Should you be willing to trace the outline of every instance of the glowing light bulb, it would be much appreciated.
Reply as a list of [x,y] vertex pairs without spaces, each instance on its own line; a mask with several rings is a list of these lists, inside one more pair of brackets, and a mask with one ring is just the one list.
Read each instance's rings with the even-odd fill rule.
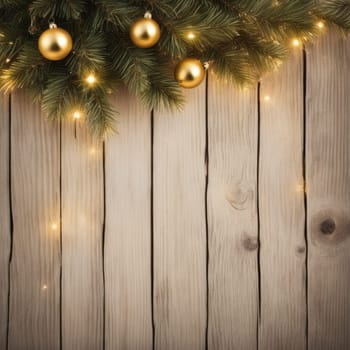
[[191,33],[188,33],[187,37],[189,38],[187,39],[193,40],[196,36],[193,32],[189,32]]
[[292,44],[294,47],[299,47],[301,43],[299,39],[293,39]]
[[86,82],[90,85],[92,86],[93,85],[96,83],[96,78],[93,74],[89,74],[86,79]]
[[73,118],[76,119],[76,120],[81,118],[81,112],[79,111],[75,111],[73,114]]
[[43,292],[44,291],[48,289],[46,288],[48,288],[46,284],[45,283],[42,287]]
[[56,223],[52,223],[51,225],[51,229],[53,230],[57,230],[58,229],[58,225]]
[[9,58],[8,57],[5,61],[7,62],[5,63],[8,63],[12,60]]
[[321,29],[323,29],[325,25],[323,21],[319,21],[318,23],[317,21],[317,27]]
[[301,183],[297,184],[296,189],[297,192],[300,193],[305,193],[306,191],[306,183],[304,182],[305,183]]
[[267,102],[271,100],[271,97],[269,95],[265,95],[267,96],[264,96],[264,100]]

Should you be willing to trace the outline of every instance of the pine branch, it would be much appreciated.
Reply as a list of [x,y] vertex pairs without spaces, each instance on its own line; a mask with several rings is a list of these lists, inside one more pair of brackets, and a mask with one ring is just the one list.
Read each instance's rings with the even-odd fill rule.
[[350,0],[331,0],[333,1],[328,0],[321,3],[320,6],[316,8],[316,13],[319,17],[332,24],[336,26],[345,32],[350,32]]
[[58,18],[70,20],[71,18],[76,20],[80,18],[82,13],[85,9],[89,2],[88,0],[62,0],[58,1],[54,0],[35,0],[30,5],[29,9],[31,16],[45,18],[48,20]]
[[41,56],[33,42],[28,42],[24,44],[15,60],[11,63],[10,67],[3,70],[0,77],[1,86],[1,90],[8,92],[16,88],[26,88],[28,89],[45,84],[50,73],[54,68],[52,63],[45,62],[44,58]]
[[73,114],[75,109],[81,109],[84,100],[81,97],[81,92],[77,85],[75,85],[73,79],[63,67],[62,67],[61,71],[57,71],[47,79],[47,83],[42,95],[41,101],[43,110],[44,110],[49,118],[56,120],[63,119]]
[[107,136],[116,130],[115,125],[115,117],[118,113],[112,108],[108,98],[108,96],[105,91],[98,89],[94,89],[86,94],[84,99],[85,103],[85,110],[87,123],[92,133],[99,138],[103,138]]
[[[288,56],[292,39],[297,38],[302,41],[311,39],[319,33],[316,23],[320,19],[345,31],[350,31],[350,0],[326,0],[317,5],[314,0],[97,0],[0,0],[0,90],[7,91],[17,88],[27,88],[41,103],[44,111],[51,119],[64,118],[72,115],[72,111],[78,108],[84,113],[86,121],[94,134],[101,136],[112,129],[115,112],[109,103],[108,96],[122,84],[145,103],[148,108],[169,109],[182,108],[183,94],[173,75],[175,64],[185,57],[195,57],[203,61],[210,61],[216,74],[223,79],[232,81],[240,85],[252,84],[265,72],[273,69]],[[73,52],[62,61],[52,62],[42,57],[37,48],[39,35],[47,28],[49,19],[55,20],[56,24],[69,32],[73,38]],[[153,18],[159,23],[162,31],[160,41],[155,47],[148,49],[137,48],[130,40],[129,32],[131,24],[147,10],[152,11]],[[92,85],[87,84],[86,75],[93,73],[97,82]]]
[[183,107],[185,100],[181,89],[175,80],[174,81],[173,71],[170,70],[166,62],[163,62],[163,64],[158,65],[157,69],[148,77],[150,83],[142,92],[141,96],[142,100],[150,109],[163,110],[179,110]]
[[133,6],[130,1],[100,0],[96,0],[95,3],[97,7],[98,15],[99,16],[95,16],[94,25],[95,27],[104,28],[108,28],[108,24],[110,24],[114,30],[121,31],[128,31],[132,22],[139,17],[143,16],[144,12],[141,7]]
[[105,36],[101,33],[97,33],[90,31],[86,31],[77,38],[74,42],[73,48],[73,52],[67,59],[67,64],[70,70],[76,74],[80,76],[93,72],[103,72],[107,64],[108,54],[107,44],[105,40]]
[[152,49],[145,50],[134,47],[130,42],[126,40],[119,40],[111,52],[112,62],[112,69],[120,78],[132,93],[138,96],[141,96],[143,91],[146,89],[149,84],[148,78],[150,74],[156,71],[158,66],[158,62],[154,50]]

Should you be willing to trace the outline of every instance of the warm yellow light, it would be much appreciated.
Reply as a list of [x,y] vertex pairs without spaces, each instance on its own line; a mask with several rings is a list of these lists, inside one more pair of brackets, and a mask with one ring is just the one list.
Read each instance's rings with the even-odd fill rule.
[[193,32],[189,32],[191,33],[188,33],[187,37],[189,37],[187,38],[192,40],[196,37],[194,33]]
[[93,74],[89,74],[86,79],[86,82],[90,85],[94,85],[96,82],[96,78]]
[[51,225],[51,229],[53,230],[57,230],[58,229],[58,225],[56,223],[52,223]]
[[46,284],[45,283],[42,287],[42,291],[43,289],[44,291],[48,289],[46,288],[48,288]]
[[6,61],[6,63],[9,63],[11,61],[10,58],[7,58]]
[[321,29],[323,29],[325,25],[323,21],[319,21],[318,23],[317,21],[317,27]]
[[292,43],[294,47],[299,47],[301,43],[299,39],[293,39]]
[[269,95],[265,95],[267,96],[264,96],[264,100],[267,102],[271,100],[271,97]]
[[80,119],[81,117],[81,112],[79,111],[75,111],[73,114],[73,118],[76,119]]
[[297,192],[300,193],[305,193],[306,191],[306,186],[305,182],[303,183],[301,183],[297,184],[296,189]]

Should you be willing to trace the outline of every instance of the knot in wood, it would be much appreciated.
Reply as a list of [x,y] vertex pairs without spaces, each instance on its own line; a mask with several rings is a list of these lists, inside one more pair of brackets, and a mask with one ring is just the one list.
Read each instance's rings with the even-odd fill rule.
[[330,218],[329,218],[325,220],[320,224],[320,229],[322,233],[326,235],[330,235],[330,234],[334,233],[335,229],[336,229],[336,225],[334,220]]
[[227,190],[226,195],[226,199],[234,209],[239,210],[239,211],[247,209],[251,201],[254,197],[254,193],[252,189],[247,185],[242,183],[238,183],[233,186],[230,190]]
[[297,246],[296,248],[296,252],[299,254],[304,254],[306,250],[305,246]]
[[256,238],[250,237],[245,237],[243,240],[243,245],[246,250],[251,251],[255,251],[258,247],[258,240]]
[[311,240],[317,244],[326,244],[329,248],[339,246],[343,246],[343,242],[350,239],[350,220],[348,212],[341,208],[326,208],[315,213],[311,220]]

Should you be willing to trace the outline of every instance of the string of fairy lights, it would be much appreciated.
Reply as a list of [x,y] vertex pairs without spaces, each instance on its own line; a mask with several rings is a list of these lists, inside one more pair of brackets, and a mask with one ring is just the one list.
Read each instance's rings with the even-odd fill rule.
[[[46,58],[54,61],[61,60],[67,57],[72,50],[73,44],[72,38],[68,32],[63,29],[58,28],[56,24],[52,22],[47,30],[42,33],[39,39],[38,46],[40,52]],[[159,24],[153,19],[150,11],[147,11],[143,17],[136,20],[132,25],[130,29],[130,37],[135,46],[146,49],[154,46],[159,42],[161,31]],[[205,77],[205,71],[209,68],[209,63],[203,63],[198,59],[192,57],[188,57],[179,62],[175,68],[174,76],[179,85],[186,89],[198,87],[203,81]],[[98,77],[95,72],[89,72],[84,79],[86,85],[92,89],[98,83]],[[82,110],[73,110],[72,115],[75,120],[80,120],[83,116]],[[297,49],[302,46],[302,41],[297,38],[292,38],[291,45]],[[189,40],[196,40],[198,34],[191,31],[186,35]],[[315,25],[321,30],[325,28],[325,23],[319,20]],[[265,96],[264,101],[268,102],[272,98],[269,96]]]
[[[243,86],[256,80],[267,70],[280,65],[282,59],[273,59],[274,55],[260,54],[263,60],[275,62],[266,64],[266,68],[260,68],[254,60],[259,61],[246,49],[241,56],[252,56],[248,59],[237,60],[237,70],[230,66],[235,65],[235,59],[231,59],[229,51],[220,57],[220,52],[211,54],[204,53],[205,59],[189,53],[185,56],[178,54],[173,60],[178,62],[172,69],[172,60],[166,68],[160,59],[158,64],[163,65],[154,79],[147,60],[151,55],[145,54],[145,67],[137,68],[141,73],[130,72],[136,77],[140,76],[141,81],[148,78],[149,82],[134,84],[124,74],[126,69],[138,71],[135,67],[142,60],[136,55],[141,55],[142,50],[131,51],[130,59],[112,53],[113,64],[123,64],[125,59],[125,67],[115,69],[111,75],[99,71],[96,64],[88,63],[86,68],[81,66],[85,58],[80,61],[79,54],[80,36],[75,37],[66,30],[57,25],[52,16],[45,31],[41,29],[45,19],[31,15],[31,24],[28,30],[31,35],[39,35],[38,50],[47,61],[61,61],[68,58],[64,63],[69,70],[66,81],[62,73],[64,69],[51,76],[48,67],[57,67],[46,62],[40,62],[32,52],[31,44],[15,50],[7,49],[9,53],[3,58],[5,62],[0,79],[0,90],[7,92],[22,86],[32,92],[38,99],[44,112],[51,118],[63,118],[76,120],[84,120],[93,133],[103,137],[107,131],[113,130],[114,109],[110,105],[106,95],[116,91],[113,79],[116,79],[127,86],[131,92],[142,99],[149,108],[170,107],[180,108],[184,102],[181,90],[177,88],[176,83],[181,87],[187,89],[195,88],[203,82],[210,63],[212,71],[224,80],[234,80]],[[162,31],[167,32],[167,28],[161,27],[153,18],[150,10],[131,24],[127,24],[130,38],[134,47],[146,50],[159,44],[159,48],[153,51],[157,54],[158,50],[162,50],[164,43],[160,42]],[[311,22],[306,36],[290,38],[290,45],[283,39],[275,43],[284,47],[285,52],[288,52],[288,46],[299,49],[315,32],[325,30],[325,20],[316,19]],[[206,34],[192,26],[188,26],[187,32],[181,32],[179,46],[185,37],[186,46],[193,47],[195,52],[207,39]],[[21,70],[26,69],[25,64],[29,65],[24,57],[33,57],[38,61],[34,75],[37,87],[31,87],[29,80],[30,74],[21,76]],[[2,40],[3,44],[15,45],[12,37],[8,41]],[[164,78],[164,85],[158,83],[162,74]],[[262,101],[268,102],[273,96],[266,96]],[[105,54],[110,55],[101,51],[101,62],[104,61]],[[252,69],[245,67],[252,61]],[[63,89],[61,100],[58,95]],[[44,75],[44,79],[40,79],[40,73]],[[97,59],[92,54],[92,61]],[[6,37],[1,32],[0,37]],[[242,45],[249,45],[248,41]],[[184,45],[184,52],[188,51]],[[73,68],[77,65],[78,71]]]
[[[49,29],[41,34],[39,41],[39,50],[44,57],[51,60],[61,60],[68,56],[72,49],[72,39],[69,33],[62,29],[58,28],[55,24],[51,23]],[[139,47],[146,48],[154,46],[158,42],[160,35],[160,30],[159,26],[152,18],[151,14],[148,11],[143,18],[136,21],[132,27],[130,35],[134,44]],[[205,75],[205,70],[209,68],[209,63],[203,63],[198,60],[193,61],[188,58],[180,62],[175,70],[175,77],[178,81],[180,85],[186,88],[192,88],[201,84]],[[98,75],[93,72],[91,72],[84,77],[84,81],[87,86],[93,88],[98,82]],[[77,121],[83,118],[83,112],[77,109],[73,111],[72,116],[73,120]],[[302,41],[297,38],[291,38],[291,46],[297,49],[302,47]],[[295,189],[297,193],[302,193],[306,192],[305,182],[301,184],[297,184]],[[51,232],[56,232],[60,229],[60,225],[56,222],[52,222],[50,226]],[[198,34],[192,32],[188,32],[187,37],[191,40],[196,40]],[[261,98],[266,103],[270,103],[272,99],[271,95],[267,94]],[[325,30],[325,22],[319,21],[315,25],[321,30]],[[49,287],[47,281],[40,286],[43,292],[47,291]],[[93,154],[97,152],[93,149],[88,153]],[[9,57],[6,62],[10,62]]]

